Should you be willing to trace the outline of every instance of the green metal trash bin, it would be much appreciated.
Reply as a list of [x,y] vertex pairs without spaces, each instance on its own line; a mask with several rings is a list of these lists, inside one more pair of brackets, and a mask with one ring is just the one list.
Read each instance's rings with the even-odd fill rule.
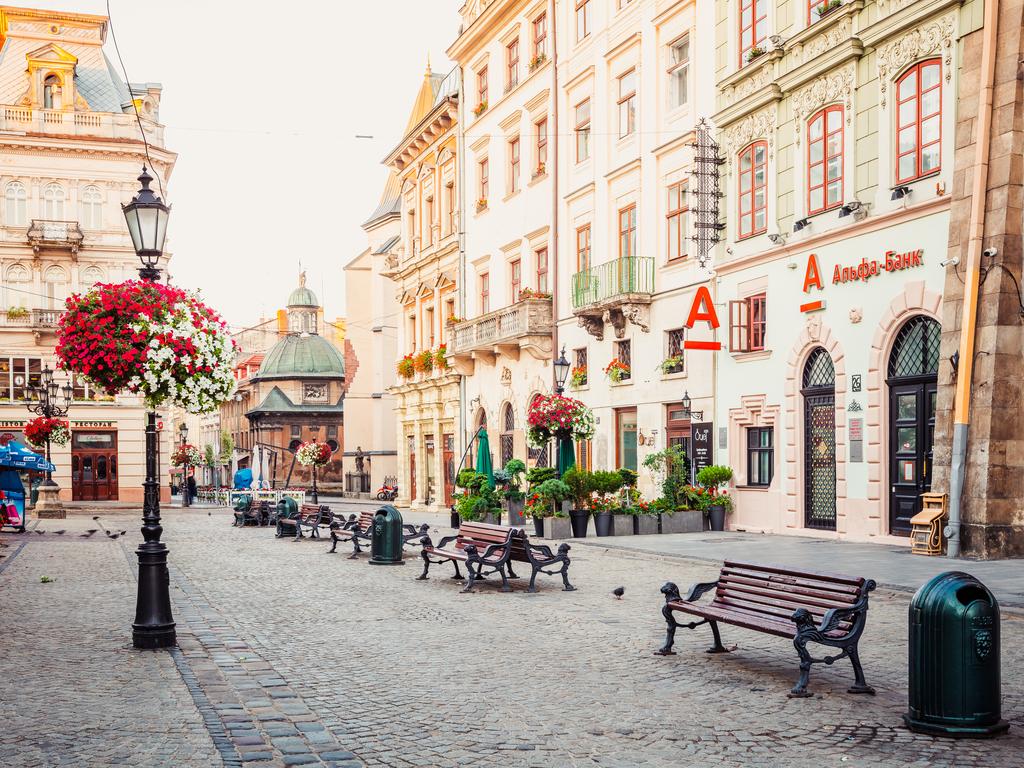
[[371,537],[371,565],[403,565],[403,522],[402,517],[398,509],[392,505],[384,505],[378,509],[374,516]]
[[910,730],[936,735],[955,737],[990,737],[1006,731],[1009,724],[1001,719],[1000,646],[1000,614],[998,604],[991,591],[973,576],[962,572],[946,572],[935,577],[920,588],[912,599],[909,610],[909,710],[903,717]]
[[277,514],[273,522],[280,518],[285,518],[293,517],[298,510],[298,505],[294,498],[288,497],[282,497],[277,504]]

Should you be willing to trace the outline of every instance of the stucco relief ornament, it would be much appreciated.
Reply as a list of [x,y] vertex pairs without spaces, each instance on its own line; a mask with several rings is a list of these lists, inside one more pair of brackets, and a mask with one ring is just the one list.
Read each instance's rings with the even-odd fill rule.
[[794,93],[792,100],[795,118],[794,125],[796,144],[800,145],[804,128],[803,121],[821,107],[836,102],[842,102],[848,123],[852,120],[852,96],[855,79],[855,70],[851,67],[836,73],[820,77],[807,86]]
[[945,78],[947,83],[951,80],[952,44],[956,29],[956,14],[950,14],[944,17],[910,32],[879,49],[877,61],[881,95],[880,104],[885,109],[888,80],[900,72],[903,67],[921,57],[944,50],[943,63],[946,71]]
[[774,136],[777,118],[777,109],[774,104],[769,107],[747,116],[730,128],[722,132],[722,143],[727,157],[731,157],[738,151],[756,139],[766,139],[770,158],[773,154],[774,144]]
[[806,328],[809,336],[815,341],[820,338],[821,326],[821,317],[816,313],[806,315]]
[[852,324],[857,324],[861,322],[863,318],[863,312],[862,308],[858,307],[854,307],[849,310],[849,318]]
[[757,91],[767,87],[771,81],[771,65],[765,65],[759,70],[731,88],[726,91],[725,100],[727,106],[733,104]]

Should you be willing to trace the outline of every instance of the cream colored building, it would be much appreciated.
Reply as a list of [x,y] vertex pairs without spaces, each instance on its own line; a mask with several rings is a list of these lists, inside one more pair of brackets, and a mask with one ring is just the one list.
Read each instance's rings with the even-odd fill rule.
[[[99,282],[116,282],[137,277],[137,261],[120,207],[134,195],[145,156],[133,103],[139,108],[156,174],[166,187],[177,156],[164,147],[164,128],[159,122],[161,87],[153,83],[125,85],[102,50],[109,28],[106,17],[55,11],[40,11],[0,6],[0,322],[0,431],[17,437],[30,415],[21,400],[46,364],[53,367],[54,332],[67,296]],[[73,444],[52,452],[62,499],[141,501],[144,470],[143,408],[135,397],[108,398],[79,382],[69,416]],[[164,437],[170,430],[170,421],[164,421]]]
[[401,241],[386,256],[382,274],[394,282],[398,299],[396,364],[405,357],[421,359],[420,370],[400,378],[390,390],[396,401],[399,501],[415,509],[445,510],[450,502],[459,445],[459,376],[445,361],[444,349],[449,341],[448,318],[463,310],[458,306],[457,285],[460,263],[460,189],[458,158],[459,77],[457,68],[445,77],[433,74],[428,66],[402,139],[383,161],[398,177],[401,218]]
[[557,116],[555,110],[552,21],[548,2],[516,0],[510,2],[468,3],[462,7],[462,31],[447,52],[462,68],[464,80],[463,136],[467,208],[465,224],[464,320],[452,326],[448,349],[455,367],[464,377],[465,440],[469,441],[481,425],[488,429],[495,467],[515,458],[534,464],[548,462],[547,451],[528,448],[525,438],[525,416],[529,402],[538,394],[551,392],[553,349],[552,291],[555,287],[555,201]]
[[[682,444],[690,452],[691,420],[680,408],[685,393],[690,395],[694,410],[712,411],[713,382],[708,356],[683,350],[692,333],[684,327],[696,291],[710,276],[696,263],[692,214],[695,128],[713,110],[712,69],[713,9],[710,0],[671,3],[646,0],[619,3],[590,1],[558,4],[557,67],[559,127],[557,284],[556,289],[557,338],[578,375],[568,393],[592,407],[599,422],[594,440],[578,447],[578,462],[593,469],[639,468],[641,491],[655,492],[653,479],[642,467],[643,457],[672,443]],[[604,370],[615,360],[628,367],[628,376],[614,383]]]

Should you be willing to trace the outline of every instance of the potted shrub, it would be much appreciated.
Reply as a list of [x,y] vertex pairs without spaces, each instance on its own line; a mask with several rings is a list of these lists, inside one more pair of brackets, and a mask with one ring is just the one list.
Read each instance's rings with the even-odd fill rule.
[[509,517],[509,526],[521,526],[525,525],[524,508],[525,495],[521,487],[522,477],[526,470],[525,463],[518,459],[511,459],[505,466],[502,473],[506,479],[503,489],[502,495],[505,501]]
[[559,479],[549,479],[541,483],[536,490],[545,502],[551,514],[544,517],[544,538],[559,539],[569,538],[572,534],[569,518],[561,503],[571,498],[572,493],[568,485]]
[[657,534],[659,530],[658,510],[645,500],[639,499],[636,504],[632,507],[633,512],[633,531],[634,535],[644,535]]
[[553,514],[552,501],[539,493],[539,487],[548,480],[557,479],[557,469],[552,467],[533,467],[526,472],[528,487],[525,512],[534,520],[535,532],[537,536],[544,536],[544,518]]
[[570,499],[573,503],[569,513],[574,537],[579,538],[586,537],[590,514],[593,510],[594,474],[578,467],[574,467],[564,473],[562,480],[570,490]]
[[642,465],[651,471],[657,483],[661,484],[661,497],[651,505],[659,514],[660,533],[678,533],[697,532],[703,529],[703,514],[695,504],[693,493],[687,491],[690,468],[690,462],[681,446],[673,445],[658,452],[646,455]]
[[725,518],[727,507],[731,509],[731,498],[719,492],[719,487],[729,481],[734,474],[730,467],[718,465],[703,467],[697,475],[697,482],[707,490],[708,496],[705,501],[705,508],[707,509],[712,531],[725,531]]
[[595,494],[589,503],[594,515],[596,535],[601,537],[614,535],[614,513],[621,507],[613,497],[622,486],[622,477],[616,472],[599,471],[592,473],[591,490]]

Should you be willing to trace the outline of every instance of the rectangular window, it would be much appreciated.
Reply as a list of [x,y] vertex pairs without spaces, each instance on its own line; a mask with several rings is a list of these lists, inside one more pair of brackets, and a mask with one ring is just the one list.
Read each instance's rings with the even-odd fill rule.
[[587,347],[578,348],[573,351],[574,361],[574,366],[572,372],[573,385],[577,386],[585,386],[588,382],[588,362]]
[[543,293],[548,293],[548,250],[546,246],[536,251],[537,277],[537,291]]
[[301,426],[294,423],[291,427],[291,439],[301,439]]
[[774,455],[773,444],[773,427],[755,427],[747,429],[747,485],[756,486],[770,486],[773,476]]
[[519,72],[519,41],[518,37],[507,45],[506,50],[507,75],[506,86],[506,92],[512,89],[518,84]]
[[637,456],[637,412],[635,408],[627,408],[625,409],[616,409],[615,413],[616,429],[616,467],[629,469],[636,471],[638,467]]
[[767,228],[767,142],[758,140],[740,152],[738,159],[738,192],[739,214],[738,239],[742,239],[764,233]]
[[410,210],[408,214],[409,234],[409,238],[411,245],[411,252],[414,258],[418,252],[419,238],[416,226],[416,217],[414,211]]
[[[408,318],[408,335],[410,352],[416,352],[418,347],[416,315],[411,313]],[[413,311],[415,311],[415,307],[413,306]]]
[[478,207],[486,207],[489,193],[489,163],[486,157],[479,161],[478,166]]
[[637,234],[637,209],[635,203],[619,211],[619,258],[631,258],[636,256]]
[[509,155],[509,184],[508,186],[509,194],[513,194],[519,191],[520,187],[520,140],[518,136],[509,141],[508,149]]
[[590,100],[589,98],[575,106],[576,163],[580,163],[588,159],[590,155],[590,139],[591,127]]
[[633,134],[636,129],[636,89],[637,77],[636,70],[631,70],[618,78],[618,89],[619,137],[622,138]]
[[686,193],[686,182],[682,181],[668,186],[667,216],[667,258],[670,262],[685,257],[688,252],[687,223],[687,215],[688,207]]
[[631,379],[631,341],[629,340],[615,342],[614,346],[615,352],[615,359],[619,361],[625,368],[620,380],[624,381]]
[[939,58],[915,64],[898,80],[896,88],[897,114],[897,183],[904,183],[912,181],[940,170],[941,130],[941,68]]
[[578,43],[589,35],[592,23],[590,0],[576,0],[575,7],[576,29],[576,39]]
[[489,273],[481,273],[479,277],[479,284],[480,314],[486,314],[490,311],[489,302],[490,291],[489,290]]
[[425,244],[428,246],[432,244],[433,236],[434,210],[434,201],[433,197],[427,197],[425,200]]
[[576,443],[576,465],[580,470],[587,471],[592,471],[592,461],[593,453],[591,440],[581,440]]
[[730,352],[748,352],[765,350],[767,322],[766,311],[766,294],[762,293],[736,301],[729,302],[730,320]]
[[456,317],[455,308],[455,298],[448,298],[445,303],[445,312],[446,320]]
[[670,98],[672,107],[684,106],[688,100],[688,85],[690,57],[688,36],[684,36],[670,44],[670,58],[668,70]]
[[670,374],[681,373],[684,369],[683,351],[684,333],[684,328],[679,328],[670,330],[666,332],[666,357],[662,367],[663,373]]
[[546,170],[548,139],[548,122],[546,117],[536,123],[536,145],[535,150],[536,160],[535,175],[543,174]]
[[590,269],[591,261],[591,225],[587,223],[576,230],[577,272],[583,272]]
[[488,102],[488,69],[486,65],[477,72],[477,87],[478,93],[477,106],[479,110],[485,109]]
[[518,258],[510,263],[511,293],[511,299],[512,303],[517,303],[520,299],[520,294],[522,278],[521,262]]
[[447,228],[447,233],[452,235],[456,230],[456,200],[454,184],[450,182],[446,187]]
[[546,14],[542,13],[532,22],[533,34],[533,46],[534,66],[538,66],[547,56],[547,23]]
[[436,341],[435,336],[434,309],[431,305],[425,309],[424,318],[424,334],[426,343],[426,348],[433,349]]
[[808,214],[818,213],[838,207],[843,204],[843,163],[844,147],[843,106],[829,106],[812,117],[808,124],[808,178],[807,182],[808,196],[807,208]]
[[739,0],[740,14],[739,24],[740,38],[740,67],[747,63],[748,54],[755,49],[759,49],[767,36],[767,16],[768,0]]

